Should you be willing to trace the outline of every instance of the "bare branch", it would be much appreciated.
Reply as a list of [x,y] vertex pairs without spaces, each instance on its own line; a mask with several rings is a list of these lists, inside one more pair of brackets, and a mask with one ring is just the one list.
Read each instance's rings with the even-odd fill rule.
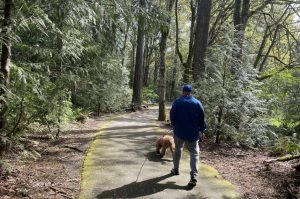
[[269,58],[273,58],[277,61],[284,65],[284,67],[273,73],[266,75],[258,77],[257,80],[261,81],[269,78],[273,76],[282,72],[283,71],[291,69],[300,68],[300,63],[293,63],[287,64],[278,58],[279,57],[273,56],[268,56]]
[[275,30],[271,44],[269,47],[267,52],[261,64],[260,63],[259,72],[260,72],[262,71],[265,63],[268,57],[268,56],[270,53],[272,49],[275,44],[277,36],[278,30],[279,32],[280,27],[281,26],[277,25]]
[[265,0],[263,4],[252,11],[250,11],[248,17],[249,15],[249,18],[253,16],[255,14],[263,10],[266,6],[272,2],[272,0]]
[[220,9],[215,21],[210,29],[209,34],[209,40],[208,45],[212,45],[213,44],[215,40],[218,36],[220,32],[219,30],[220,30],[223,23],[228,19],[231,14],[231,10],[233,9],[234,5],[234,1],[233,1],[225,7],[223,6],[225,5],[221,6],[221,9]]

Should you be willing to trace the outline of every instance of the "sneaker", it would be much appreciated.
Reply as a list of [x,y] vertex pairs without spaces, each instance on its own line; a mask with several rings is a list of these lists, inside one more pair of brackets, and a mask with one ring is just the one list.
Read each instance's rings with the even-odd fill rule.
[[196,186],[197,182],[197,180],[195,178],[191,178],[191,179],[188,184],[189,187],[193,187]]
[[171,171],[171,174],[174,175],[179,175],[179,173],[178,169],[174,169],[174,167]]

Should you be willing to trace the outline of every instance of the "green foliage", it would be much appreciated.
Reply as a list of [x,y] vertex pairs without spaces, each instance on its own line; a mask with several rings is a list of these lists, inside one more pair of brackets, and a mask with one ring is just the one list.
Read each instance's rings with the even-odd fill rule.
[[272,109],[271,115],[273,120],[276,119],[279,126],[283,127],[292,128],[296,128],[300,123],[300,114],[299,116],[300,109],[300,105],[299,107],[300,101],[300,72],[299,68],[294,70],[291,70],[278,75],[271,79],[266,82],[266,86],[264,88],[264,94],[262,95],[265,99],[270,101],[270,105],[269,109]]
[[93,112],[104,111],[116,111],[121,109],[125,107],[130,101],[131,92],[128,87],[128,72],[126,68],[120,65],[121,61],[110,57],[104,61],[96,60],[92,63],[96,68],[92,69],[89,74],[89,78],[83,79],[80,83],[76,84],[76,93],[73,97],[75,98],[75,105],[80,107],[80,106],[93,111]]
[[143,100],[146,102],[157,102],[159,98],[158,94],[155,92],[154,88],[150,87],[147,87],[143,89]]
[[[15,132],[11,132],[10,137],[26,129],[31,123],[38,122],[39,124],[48,126],[49,130],[52,128],[57,128],[61,125],[74,119],[71,100],[71,93],[65,89],[57,86],[56,84],[52,83],[50,77],[42,76],[38,73],[28,73],[21,69],[22,73],[20,73],[20,68],[15,65],[12,69],[12,91],[9,97],[10,101],[9,119],[9,123],[14,125],[9,128]],[[18,124],[18,128],[12,129],[12,128]],[[26,65],[23,65],[23,69],[27,69]],[[19,124],[13,122],[19,121]]]
[[[160,30],[162,33],[171,32],[166,54],[166,69],[167,84],[171,84],[173,77],[173,66],[180,63],[174,62],[174,21],[169,29],[166,20],[170,13],[166,12],[164,2],[158,1],[148,1],[145,9],[139,11],[138,1],[80,0],[67,1],[61,0],[50,1],[42,0],[16,0],[13,13],[11,38],[12,44],[11,84],[6,90],[6,96],[0,96],[9,103],[7,129],[2,129],[11,138],[16,138],[31,126],[31,132],[40,126],[46,126],[52,132],[66,123],[75,120],[83,123],[89,116],[96,113],[118,111],[130,104],[132,92],[130,88],[129,75],[133,72],[135,44],[138,18],[144,19],[149,48],[152,54],[149,58],[150,74],[156,77],[153,67],[158,58]],[[284,5],[276,4],[269,6],[251,16],[247,24],[243,54],[242,60],[233,60],[233,52],[239,52],[234,36],[230,7],[232,1],[215,1],[211,19],[211,36],[214,42],[210,43],[206,64],[205,78],[195,84],[196,96],[200,98],[206,109],[209,132],[212,136],[221,131],[221,137],[233,143],[244,144],[256,147],[263,146],[277,138],[277,136],[299,134],[300,118],[300,101],[299,38],[299,28],[294,21],[294,16],[288,13],[300,9],[293,5],[282,18]],[[189,1],[179,2],[179,45],[185,61],[188,53],[190,18],[190,8]],[[154,86],[144,88],[143,97],[145,101],[158,101]],[[269,27],[267,41],[262,47],[262,53],[256,69],[253,67],[266,27]],[[270,51],[269,57],[263,63],[262,61],[271,44],[278,19],[280,25],[277,39]],[[262,7],[261,1],[250,4],[252,10]],[[256,78],[264,75],[273,75],[261,83]],[[178,68],[175,80],[180,79],[182,68]],[[178,87],[176,95],[181,93],[181,88],[176,81],[174,87]],[[239,66],[234,75],[232,71],[233,66]],[[269,123],[272,128],[275,120],[277,127],[270,130]],[[223,10],[225,15],[217,15]],[[271,14],[262,16],[266,11]],[[257,70],[263,64],[260,71]]]
[[[123,45],[124,31],[132,19],[131,7],[124,3],[113,3],[115,9],[111,8],[111,3],[102,5],[97,1],[84,1],[80,0],[70,1],[58,0],[54,1],[36,0],[32,1],[24,0],[17,0],[15,5],[16,11],[13,18],[12,47],[11,84],[6,98],[9,103],[8,124],[6,131],[9,137],[16,137],[21,133],[33,126],[47,126],[49,132],[53,132],[66,123],[75,120],[82,122],[92,113],[104,111],[116,111],[126,107],[130,100],[131,92],[128,86],[128,71],[121,63],[125,55],[121,51]],[[30,129],[33,133],[36,129]]]
[[74,113],[75,122],[76,121],[82,123],[84,123],[88,118],[88,117],[92,115],[92,113],[88,111],[83,110],[80,108],[75,108]]
[[12,172],[12,168],[11,165],[0,159],[0,176],[3,176],[8,175]]
[[267,135],[271,135],[263,118],[266,113],[266,102],[259,98],[261,83],[256,81],[257,72],[251,66],[246,57],[244,58],[242,66],[236,69],[234,75],[232,72],[232,65],[236,65],[238,61],[232,58],[232,53],[235,48],[237,48],[233,43],[232,39],[233,29],[231,25],[225,23],[221,40],[223,42],[212,46],[209,50],[209,55],[207,59],[207,72],[205,79],[200,81],[196,86],[196,95],[204,102],[205,112],[207,113],[208,133],[215,136],[220,131],[220,137],[234,143],[243,144],[248,146],[255,147],[265,146],[270,140]]
[[295,155],[300,153],[300,144],[298,140],[292,137],[284,136],[286,137],[281,137],[279,138],[274,142],[272,147],[270,147],[270,151],[272,155],[283,155],[290,154]]

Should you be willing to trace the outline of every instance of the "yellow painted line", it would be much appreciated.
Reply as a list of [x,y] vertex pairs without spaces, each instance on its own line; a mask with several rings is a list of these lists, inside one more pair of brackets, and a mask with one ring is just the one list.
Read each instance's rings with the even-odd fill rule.
[[87,152],[85,159],[83,163],[83,167],[81,177],[81,183],[79,195],[78,199],[86,199],[83,195],[83,190],[86,190],[88,187],[88,182],[91,178],[93,174],[91,173],[93,172],[92,169],[88,169],[88,166],[93,165],[93,157],[96,146],[98,146],[100,141],[99,137],[108,127],[115,119],[123,117],[123,116],[133,114],[131,113],[125,113],[120,115],[114,116],[112,116],[105,121],[101,126],[99,130],[99,131],[94,134],[94,139],[91,144]]
[[107,120],[101,127],[97,133],[95,133],[94,139],[91,144],[86,155],[83,165],[82,173],[81,178],[81,186],[80,190],[79,199],[85,199],[82,195],[82,190],[84,190],[87,188],[88,182],[92,175],[92,170],[87,168],[89,167],[88,166],[93,164],[92,157],[93,159],[93,151],[94,151],[96,146],[98,145],[100,140],[98,139],[102,132],[108,127],[111,122],[112,118],[110,118],[108,122]]

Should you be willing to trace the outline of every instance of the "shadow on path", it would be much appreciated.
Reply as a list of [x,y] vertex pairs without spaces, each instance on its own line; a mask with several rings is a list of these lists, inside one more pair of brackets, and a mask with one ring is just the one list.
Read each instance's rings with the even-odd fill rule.
[[173,162],[171,159],[161,158],[159,154],[156,153],[156,151],[151,151],[153,152],[148,152],[146,155],[147,159],[152,162],[161,162],[161,164],[167,164],[169,162]]
[[171,174],[167,174],[167,175],[162,176],[143,181],[139,182],[133,182],[131,183],[115,189],[104,191],[101,194],[97,195],[97,198],[133,198],[147,196],[160,192],[166,189],[176,189],[187,190],[187,186],[180,186],[175,184],[175,182],[168,182],[164,184],[157,183],[172,176]]

